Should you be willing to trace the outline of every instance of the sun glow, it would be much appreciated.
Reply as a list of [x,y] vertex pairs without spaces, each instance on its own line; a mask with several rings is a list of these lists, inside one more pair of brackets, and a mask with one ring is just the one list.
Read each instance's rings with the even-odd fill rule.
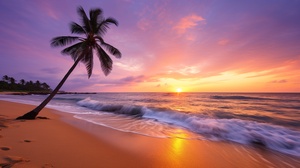
[[176,92],[178,93],[182,92],[182,89],[180,88],[176,88]]

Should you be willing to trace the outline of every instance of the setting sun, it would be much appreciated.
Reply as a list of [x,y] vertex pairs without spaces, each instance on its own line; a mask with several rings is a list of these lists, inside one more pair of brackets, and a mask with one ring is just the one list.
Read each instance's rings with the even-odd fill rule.
[[181,88],[177,88],[176,91],[178,93],[182,92],[182,89]]

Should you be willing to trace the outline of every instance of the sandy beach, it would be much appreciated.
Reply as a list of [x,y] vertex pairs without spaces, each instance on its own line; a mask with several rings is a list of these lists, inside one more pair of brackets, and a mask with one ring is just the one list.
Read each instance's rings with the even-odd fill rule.
[[76,119],[69,114],[63,113],[50,109],[45,109],[39,114],[50,119],[39,119],[28,121],[19,121],[13,120],[18,116],[32,109],[34,106],[4,101],[0,101],[0,165],[4,167],[65,167],[138,167],[243,167],[299,167],[300,163],[299,158],[285,155],[279,153],[256,147],[251,148],[236,144],[231,144],[224,142],[213,142],[198,140],[189,140],[177,138],[154,138],[131,133],[122,132]]

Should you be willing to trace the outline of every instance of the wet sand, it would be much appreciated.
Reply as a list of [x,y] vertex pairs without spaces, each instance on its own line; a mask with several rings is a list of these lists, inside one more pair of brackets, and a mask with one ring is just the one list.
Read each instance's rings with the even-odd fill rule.
[[48,117],[50,119],[41,119],[22,121],[13,119],[32,109],[34,106],[3,101],[0,101],[0,164],[2,167],[12,165],[16,167],[92,167],[187,167],[257,167],[300,167],[300,158],[285,155],[272,151],[257,147],[247,147],[242,145],[223,142],[213,142],[198,140],[189,140],[177,138],[169,138],[165,139],[149,137],[135,134],[122,132],[73,118],[71,114],[62,113],[51,109],[45,109],[41,111],[40,116]]

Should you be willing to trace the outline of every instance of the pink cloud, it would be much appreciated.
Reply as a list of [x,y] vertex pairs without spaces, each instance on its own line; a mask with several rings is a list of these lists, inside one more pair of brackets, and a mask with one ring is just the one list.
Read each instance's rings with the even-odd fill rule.
[[229,42],[229,40],[227,39],[223,39],[221,40],[220,41],[219,39],[218,44],[224,46],[222,45],[227,45]]
[[180,20],[173,28],[180,34],[182,34],[186,32],[188,28],[189,29],[192,28],[198,25],[198,22],[206,20],[204,18],[195,14],[191,14],[193,15],[190,15],[180,19]]
[[137,27],[140,29],[144,31],[147,30],[150,24],[149,21],[145,20],[147,19],[143,19],[141,20],[137,23]]

